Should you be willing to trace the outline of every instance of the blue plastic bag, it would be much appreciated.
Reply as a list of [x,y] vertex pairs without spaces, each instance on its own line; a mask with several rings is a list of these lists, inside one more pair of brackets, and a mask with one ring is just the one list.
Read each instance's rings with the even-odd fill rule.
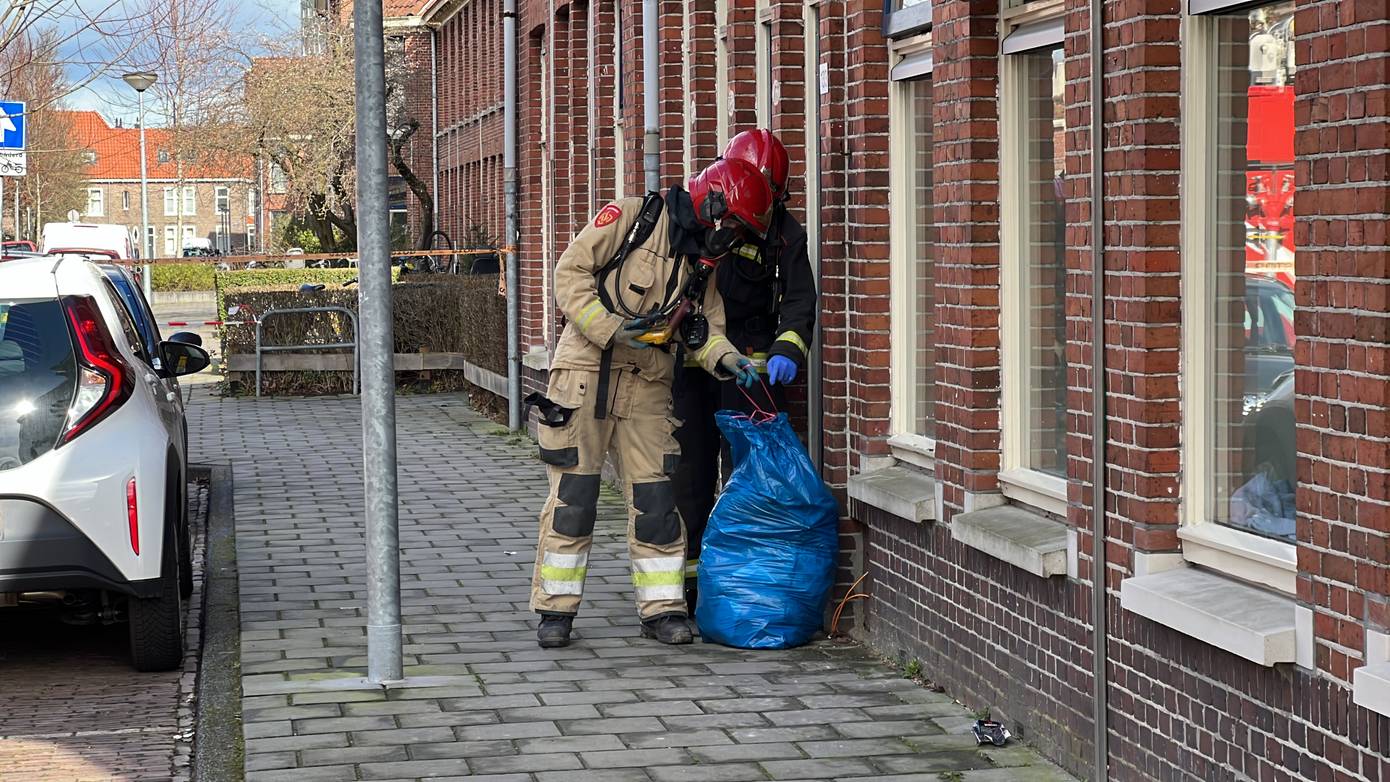
[[696,617],[703,639],[730,646],[762,649],[789,648],[807,643],[822,627],[827,598],[833,584],[838,548],[838,507],[783,414],[768,422],[755,422],[728,410],[716,414],[717,424],[730,444],[734,468],[705,529],[698,576],[699,596]]

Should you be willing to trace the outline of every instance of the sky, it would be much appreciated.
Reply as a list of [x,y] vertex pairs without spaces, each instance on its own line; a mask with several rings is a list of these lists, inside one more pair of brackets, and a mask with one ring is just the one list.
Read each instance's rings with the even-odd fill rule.
[[[131,89],[119,77],[130,68],[117,64],[109,68],[110,72],[75,92],[66,99],[67,109],[100,111],[110,122],[122,118],[127,126],[135,124],[136,116]],[[279,37],[298,28],[301,0],[232,0],[237,10],[235,19],[240,33],[252,38]],[[100,52],[104,44],[98,31],[89,30],[64,46],[63,59],[70,63],[93,59],[93,52]],[[68,65],[69,79],[75,83],[89,78],[90,68],[73,64]],[[77,5],[87,10],[109,8],[114,0],[75,0]],[[153,127],[162,124],[160,118],[150,114],[147,125]],[[118,0],[125,3],[133,0]]]

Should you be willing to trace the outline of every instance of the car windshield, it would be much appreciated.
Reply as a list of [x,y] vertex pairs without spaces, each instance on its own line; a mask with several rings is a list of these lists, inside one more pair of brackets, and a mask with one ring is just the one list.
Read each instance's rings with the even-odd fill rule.
[[0,472],[19,467],[52,450],[60,435],[75,391],[77,371],[68,329],[59,302],[55,300],[7,301],[0,299]]

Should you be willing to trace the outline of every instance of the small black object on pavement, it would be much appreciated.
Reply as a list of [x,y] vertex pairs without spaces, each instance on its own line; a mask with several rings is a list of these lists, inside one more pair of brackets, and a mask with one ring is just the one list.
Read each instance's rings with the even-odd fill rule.
[[1012,735],[1000,722],[980,719],[972,726],[972,731],[980,745],[988,743],[1000,747],[1004,746]]

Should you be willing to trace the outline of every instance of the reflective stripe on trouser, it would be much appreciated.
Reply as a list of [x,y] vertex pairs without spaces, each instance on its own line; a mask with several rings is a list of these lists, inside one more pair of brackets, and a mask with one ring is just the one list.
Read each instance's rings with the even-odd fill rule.
[[683,599],[684,589],[683,557],[639,557],[632,560],[632,577],[637,598],[639,603],[662,600]]
[[548,466],[550,494],[540,515],[540,529],[530,608],[539,612],[573,614],[579,611],[597,509],[599,473],[611,449],[623,478],[623,489],[627,499],[629,552],[639,611],[643,618],[686,611],[682,588],[686,558],[684,529],[676,508],[669,477],[678,462],[679,448],[673,436],[674,420],[670,416],[670,388],[664,383],[645,380],[630,371],[614,370],[610,380],[609,416],[594,419],[598,371],[552,370],[547,396],[559,405],[576,410],[564,427],[539,426],[540,454]]

